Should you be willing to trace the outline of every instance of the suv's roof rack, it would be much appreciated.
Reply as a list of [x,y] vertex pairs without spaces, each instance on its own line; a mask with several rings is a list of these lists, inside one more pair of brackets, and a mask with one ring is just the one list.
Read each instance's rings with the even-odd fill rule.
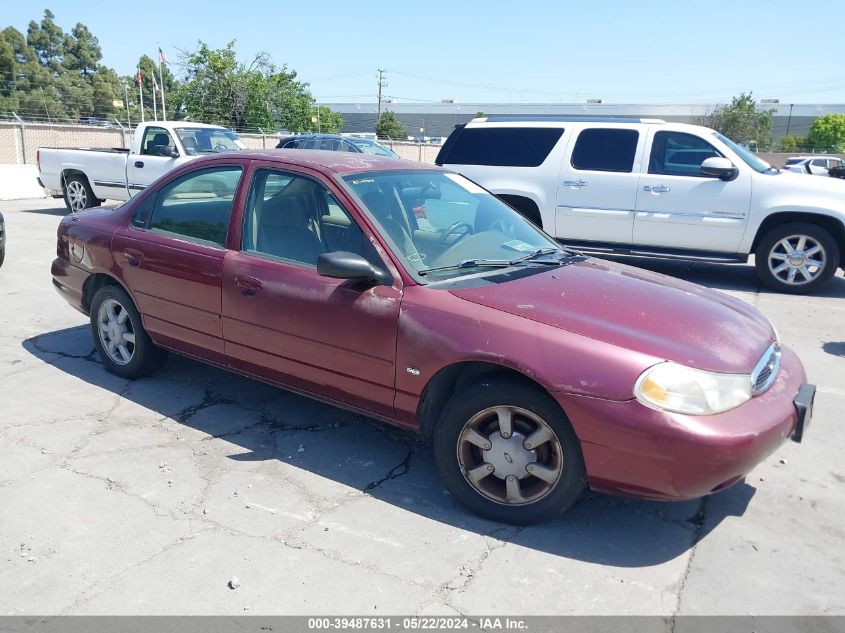
[[477,118],[472,121],[501,122],[591,122],[614,123],[666,123],[666,120],[651,118],[623,117],[597,116],[549,115],[497,115]]

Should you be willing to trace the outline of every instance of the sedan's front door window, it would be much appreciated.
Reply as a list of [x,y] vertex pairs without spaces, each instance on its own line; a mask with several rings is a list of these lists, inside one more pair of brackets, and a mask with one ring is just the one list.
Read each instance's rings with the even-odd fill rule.
[[354,220],[342,207],[335,197],[319,182],[310,178],[270,169],[258,169],[254,175],[245,212],[243,243],[243,251],[285,260],[315,268],[320,253],[343,251],[360,254],[376,265],[381,264],[372,246]]
[[225,246],[228,223],[242,170],[240,166],[222,166],[192,172],[167,184],[158,192],[150,221],[150,231],[219,247]]

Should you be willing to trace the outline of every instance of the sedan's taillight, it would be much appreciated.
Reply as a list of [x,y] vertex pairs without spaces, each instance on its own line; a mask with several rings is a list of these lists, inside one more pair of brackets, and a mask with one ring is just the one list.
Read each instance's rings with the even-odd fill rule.
[[66,232],[66,228],[64,224],[60,222],[57,232],[57,257],[58,257],[66,261],[70,261],[68,240]]

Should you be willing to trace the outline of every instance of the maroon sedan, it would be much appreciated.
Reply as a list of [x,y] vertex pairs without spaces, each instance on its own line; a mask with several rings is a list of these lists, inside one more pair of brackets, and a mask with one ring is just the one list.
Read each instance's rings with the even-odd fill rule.
[[117,210],[89,210],[65,218],[58,229],[58,257],[51,268],[56,289],[76,308],[91,317],[92,337],[107,370],[130,379],[154,372],[170,350],[433,436],[435,457],[446,485],[461,502],[482,516],[525,525],[547,519],[571,507],[585,488],[657,499],[694,498],[731,486],[789,437],[799,442],[810,417],[814,392],[795,353],[780,344],[776,331],[759,311],[737,299],[678,280],[567,251],[494,196],[458,174],[406,161],[331,152],[281,150],[220,155],[196,160],[172,171]]

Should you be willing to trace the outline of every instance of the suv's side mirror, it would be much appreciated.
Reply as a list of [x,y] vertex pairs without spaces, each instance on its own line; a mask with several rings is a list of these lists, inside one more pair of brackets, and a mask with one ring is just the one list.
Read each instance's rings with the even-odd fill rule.
[[385,285],[390,283],[390,277],[385,271],[381,270],[360,255],[342,251],[319,254],[317,261],[317,271],[319,275],[332,278],[372,282]]
[[738,168],[733,165],[729,159],[722,157],[711,157],[704,160],[701,165],[701,173],[705,176],[715,177],[725,181],[729,181],[733,180],[737,177],[739,172]]

